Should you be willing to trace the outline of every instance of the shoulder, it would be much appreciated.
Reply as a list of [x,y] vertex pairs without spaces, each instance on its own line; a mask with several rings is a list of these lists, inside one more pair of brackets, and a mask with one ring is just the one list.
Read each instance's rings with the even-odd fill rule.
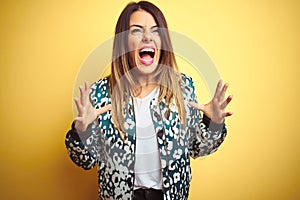
[[109,78],[108,76],[103,78],[102,78],[99,80],[95,82],[91,85],[91,88],[98,90],[96,89],[101,89],[103,87],[108,87],[109,83]]
[[180,77],[183,85],[191,87],[193,87],[193,82],[192,77],[189,76],[183,73],[180,73]]
[[96,82],[93,83],[90,88],[90,99],[93,106],[97,107],[101,107],[105,104],[109,103],[109,91],[110,93],[109,86],[109,77],[105,77],[103,78],[102,78]]
[[194,90],[194,86],[193,81],[191,77],[183,73],[180,73],[181,82],[184,91],[187,90],[192,90],[190,89]]

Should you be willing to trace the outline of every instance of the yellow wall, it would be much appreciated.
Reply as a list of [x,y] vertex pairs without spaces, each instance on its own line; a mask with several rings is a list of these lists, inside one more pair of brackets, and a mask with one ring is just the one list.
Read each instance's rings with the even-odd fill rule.
[[[300,199],[299,169],[300,153],[298,142],[300,138],[299,123],[299,81],[297,77],[299,73],[300,27],[299,1],[269,0],[253,0],[241,1],[237,0],[219,1],[194,0],[180,1],[152,1],[163,10],[171,29],[186,35],[199,43],[207,52],[214,61],[223,79],[230,82],[229,94],[234,94],[234,99],[229,108],[235,113],[227,122],[229,132],[226,140],[218,152],[213,155],[192,162],[193,179],[190,194],[190,200],[207,199],[241,200],[264,199]],[[64,138],[72,119],[72,101],[73,85],[82,63],[94,48],[113,35],[114,26],[118,16],[128,1],[34,1],[12,0],[1,2],[0,11],[0,57],[1,72],[0,77],[1,96],[0,109],[1,136],[0,149],[1,156],[0,165],[0,199],[10,200],[25,199],[35,200],[42,199],[71,200],[96,199],[97,193],[96,170],[84,171],[73,164],[68,157],[64,145]],[[209,99],[201,85],[197,84],[197,91],[201,102],[205,102]],[[191,75],[187,69],[181,69]]]

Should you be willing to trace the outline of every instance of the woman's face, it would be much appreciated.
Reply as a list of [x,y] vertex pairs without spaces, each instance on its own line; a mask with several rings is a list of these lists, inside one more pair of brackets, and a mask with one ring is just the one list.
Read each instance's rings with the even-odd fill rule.
[[144,76],[151,78],[151,75],[155,70],[157,68],[160,56],[161,42],[158,27],[152,15],[144,10],[138,10],[133,13],[130,17],[130,26],[128,38],[129,55],[130,63],[133,67],[137,67],[139,75]]

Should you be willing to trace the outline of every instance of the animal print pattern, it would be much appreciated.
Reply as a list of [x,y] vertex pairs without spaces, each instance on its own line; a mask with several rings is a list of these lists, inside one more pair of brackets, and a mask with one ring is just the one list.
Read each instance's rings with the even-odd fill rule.
[[[188,198],[189,189],[191,178],[190,157],[194,158],[207,155],[215,152],[224,140],[227,131],[225,125],[218,126],[212,122],[205,116],[201,117],[199,110],[195,109],[188,104],[189,101],[197,102],[192,79],[184,74],[181,74],[184,102],[187,114],[185,127],[180,122],[177,107],[171,104],[168,111],[164,99],[160,104],[156,98],[152,99],[150,107],[152,118],[157,136],[162,168],[164,200],[184,200]],[[87,170],[92,168],[98,165],[98,199],[101,200],[113,199],[118,200],[128,200],[133,199],[134,179],[135,145],[135,118],[132,97],[124,109],[123,113],[125,121],[126,141],[122,140],[117,129],[112,122],[111,111],[102,114],[82,133],[77,133],[73,125],[71,130],[67,132],[65,143],[69,156],[75,164]],[[103,78],[91,86],[90,91],[90,100],[95,108],[99,108],[111,103],[109,91],[109,82],[108,78]]]

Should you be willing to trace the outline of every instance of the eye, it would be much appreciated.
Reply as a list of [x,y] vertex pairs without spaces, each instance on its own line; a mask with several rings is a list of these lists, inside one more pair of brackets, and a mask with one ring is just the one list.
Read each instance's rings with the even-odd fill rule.
[[152,28],[152,33],[158,35],[160,34],[158,33],[160,33],[158,28],[154,28],[153,30]]
[[138,28],[133,28],[135,29],[131,29],[130,33],[131,31],[131,34],[135,35],[140,34],[143,32],[142,29]]

